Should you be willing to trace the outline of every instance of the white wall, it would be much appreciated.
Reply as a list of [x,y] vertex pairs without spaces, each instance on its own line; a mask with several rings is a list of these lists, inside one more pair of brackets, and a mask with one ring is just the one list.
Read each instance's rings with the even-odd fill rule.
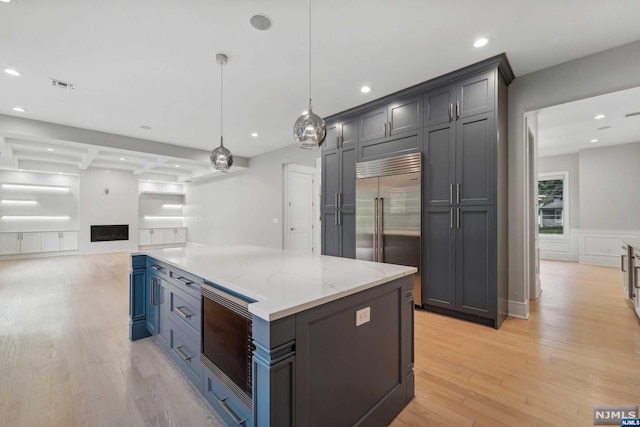
[[[80,172],[80,251],[84,253],[95,252],[129,251],[138,249],[138,177],[129,172],[96,168],[90,168]],[[90,242],[90,225],[108,225],[111,224],[129,224],[129,241]],[[105,187],[109,189],[108,195],[104,191]]]
[[[250,158],[249,169],[206,181],[189,183],[186,187],[186,219],[190,241],[211,245],[243,243],[278,248],[283,248],[283,165],[293,163],[314,167],[316,158],[320,156],[320,150],[304,150],[295,145]],[[274,218],[278,220],[277,224],[273,223]]]
[[588,229],[611,230],[640,230],[640,173],[640,143],[635,143],[595,148],[581,151],[579,155],[580,179],[580,187],[581,195],[579,204],[581,213],[581,228]]
[[509,252],[509,299],[516,304],[526,303],[529,289],[525,289],[525,199],[525,150],[524,113],[555,105],[634,87],[640,86],[640,42],[636,42],[555,66],[516,78],[509,88]]
[[78,230],[78,175],[64,175],[23,171],[0,170],[0,184],[17,184],[68,187],[69,191],[63,192],[32,189],[11,189],[0,187],[0,200],[27,200],[36,201],[36,205],[14,205],[0,204],[0,216],[6,215],[11,216],[69,216],[69,219],[57,220],[0,220],[0,231],[4,232],[35,231],[51,231]]

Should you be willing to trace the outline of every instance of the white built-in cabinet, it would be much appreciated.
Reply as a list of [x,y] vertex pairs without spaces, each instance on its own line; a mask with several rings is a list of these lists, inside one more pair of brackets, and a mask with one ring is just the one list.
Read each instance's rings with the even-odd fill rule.
[[45,252],[78,251],[78,231],[56,231],[54,232],[18,232],[0,233],[0,255],[31,254]]
[[139,230],[139,246],[159,245],[184,244],[187,242],[187,227],[172,227],[170,228],[143,228]]

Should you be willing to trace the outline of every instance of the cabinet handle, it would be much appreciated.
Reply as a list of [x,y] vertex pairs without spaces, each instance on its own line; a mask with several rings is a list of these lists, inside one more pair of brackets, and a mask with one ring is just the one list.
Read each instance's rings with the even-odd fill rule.
[[342,211],[337,211],[337,225],[342,225]]
[[336,142],[335,144],[336,148],[339,148],[339,136],[336,136]]
[[459,119],[460,117],[460,101],[457,101],[456,104],[456,119]]
[[150,299],[151,305],[156,305],[155,292],[155,278],[151,278],[150,283],[150,288],[149,286],[150,292]]
[[188,319],[192,317],[192,314],[189,313],[184,310],[182,306],[180,307],[176,307],[175,310],[179,315],[185,319]]
[[626,255],[621,255],[621,270],[622,272],[626,272],[625,265],[625,261]]
[[192,356],[190,356],[183,350],[182,350],[184,346],[181,346],[176,348],[176,351],[182,359],[186,361],[190,361],[192,358]]
[[452,184],[450,184],[450,192],[449,203],[452,204],[453,204],[453,191],[454,185]]
[[456,223],[456,228],[459,229],[460,229],[460,208],[457,208]]
[[634,286],[636,289],[640,289],[640,286],[638,284],[638,272],[640,269],[640,267],[635,266],[636,274],[634,276]]
[[462,184],[458,183],[456,185],[456,203],[459,204],[460,204],[460,199],[461,185]]
[[341,134],[340,139],[340,146],[343,146],[344,142],[344,138]]
[[452,229],[454,228],[453,219],[454,213],[453,215],[454,208],[451,208],[449,213],[450,219],[450,229]]
[[336,194],[338,195],[338,197],[337,202],[338,200],[337,207],[337,208],[341,208],[342,206],[343,201],[342,200],[342,193],[340,192]]
[[392,123],[390,120],[388,123],[388,132],[389,136],[391,136],[392,130]]
[[174,278],[181,283],[187,286],[189,286],[194,283],[191,281],[183,277],[179,276],[175,276]]
[[385,137],[387,136],[387,124],[386,121],[383,125],[384,138]]
[[228,405],[226,402],[227,398],[223,398],[223,399],[218,400],[218,402],[226,413],[230,416],[237,425],[245,425],[246,421],[246,419],[238,417],[235,413]]
[[335,193],[334,196],[334,205],[335,205],[337,209],[338,207],[338,193]]
[[449,121],[453,120],[453,103],[450,103],[448,111],[448,115]]
[[338,212],[340,212],[336,210],[335,212],[334,219],[334,225],[337,226],[338,226]]

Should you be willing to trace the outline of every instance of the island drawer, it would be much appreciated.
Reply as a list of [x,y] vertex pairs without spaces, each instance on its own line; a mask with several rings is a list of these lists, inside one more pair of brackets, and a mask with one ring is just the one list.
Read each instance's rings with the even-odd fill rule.
[[188,332],[182,327],[177,324],[171,318],[170,325],[169,348],[169,355],[175,362],[198,390],[202,393],[203,379],[203,366],[200,360],[200,342],[197,335]]
[[176,286],[171,286],[169,313],[169,316],[174,323],[182,325],[197,334],[200,334],[201,326],[201,300],[186,292],[182,289]]
[[156,274],[167,280],[171,283],[189,293],[195,297],[200,299],[200,288],[202,283],[204,283],[204,279],[160,261],[147,256],[147,268],[151,269]]
[[203,393],[206,399],[229,426],[253,427],[253,417],[252,410],[243,403],[214,375],[205,367],[204,370],[204,388]]

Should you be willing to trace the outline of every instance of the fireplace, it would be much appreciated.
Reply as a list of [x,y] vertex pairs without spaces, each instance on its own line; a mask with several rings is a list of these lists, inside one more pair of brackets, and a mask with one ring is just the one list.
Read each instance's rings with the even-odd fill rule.
[[123,225],[91,225],[91,242],[112,241],[129,240],[129,224]]

